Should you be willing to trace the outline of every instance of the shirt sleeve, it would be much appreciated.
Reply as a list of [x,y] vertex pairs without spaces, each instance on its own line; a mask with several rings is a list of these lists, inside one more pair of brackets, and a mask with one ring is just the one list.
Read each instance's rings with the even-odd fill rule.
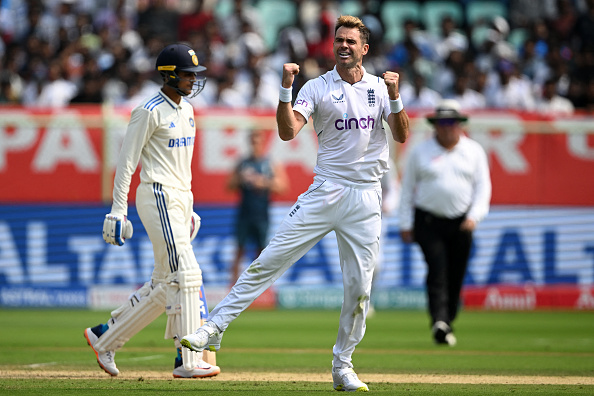
[[484,149],[477,143],[477,163],[474,182],[474,193],[472,202],[466,217],[473,220],[477,223],[481,221],[485,218],[489,211],[492,188],[488,160]]
[[293,107],[293,110],[298,112],[303,115],[306,121],[307,122],[315,110],[315,87],[314,80],[310,80],[301,88],[298,94]]
[[131,117],[120,152],[114,181],[113,198],[111,213],[119,215],[127,215],[128,205],[128,197],[132,175],[134,174],[138,165],[142,151],[146,143],[153,132],[156,124],[154,120],[153,113],[143,108],[137,108],[132,111]]

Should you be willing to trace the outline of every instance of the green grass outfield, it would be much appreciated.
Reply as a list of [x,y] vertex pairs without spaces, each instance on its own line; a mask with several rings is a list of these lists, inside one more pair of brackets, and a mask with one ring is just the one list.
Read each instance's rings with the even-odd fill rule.
[[[331,382],[330,369],[339,311],[245,311],[227,330],[217,359],[223,373],[212,379],[173,379],[171,375],[175,353],[172,340],[163,340],[166,319],[164,315],[140,332],[117,353],[116,361],[122,375],[112,378],[101,371],[83,336],[83,329],[105,321],[110,313],[79,310],[4,310],[0,311],[0,395],[108,395],[114,393],[196,395],[196,390],[211,395],[335,394]],[[368,383],[371,392],[389,395],[508,395],[594,395],[594,312],[489,312],[463,311],[455,324],[457,347],[437,346],[431,342],[427,313],[420,311],[380,311],[368,320],[366,336],[355,352],[353,361],[360,378]]]

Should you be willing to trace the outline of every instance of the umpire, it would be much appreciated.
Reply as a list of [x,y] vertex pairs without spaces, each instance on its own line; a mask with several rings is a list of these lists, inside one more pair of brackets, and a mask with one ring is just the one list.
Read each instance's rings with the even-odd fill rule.
[[434,136],[412,148],[403,176],[399,214],[400,234],[404,243],[418,242],[428,267],[426,281],[429,313],[431,317],[432,333],[435,343],[453,346],[457,343],[451,325],[457,314],[460,294],[472,245],[473,232],[476,226],[488,213],[491,194],[491,184],[487,157],[483,148],[465,135],[462,125],[469,118],[460,112],[460,105],[454,100],[448,99],[439,103],[434,112],[426,118],[435,130]]

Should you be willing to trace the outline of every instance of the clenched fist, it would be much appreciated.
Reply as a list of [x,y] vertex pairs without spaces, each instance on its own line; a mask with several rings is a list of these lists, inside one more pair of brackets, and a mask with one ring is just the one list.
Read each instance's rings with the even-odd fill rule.
[[287,89],[291,87],[293,83],[295,75],[299,74],[300,68],[298,64],[294,63],[287,63],[283,65],[282,86]]
[[387,71],[383,75],[384,81],[388,89],[388,93],[391,100],[397,100],[399,96],[399,74],[395,72]]

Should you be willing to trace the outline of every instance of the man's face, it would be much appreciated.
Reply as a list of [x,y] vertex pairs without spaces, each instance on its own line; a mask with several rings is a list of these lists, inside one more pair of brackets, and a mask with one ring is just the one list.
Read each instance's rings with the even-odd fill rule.
[[369,45],[362,42],[359,30],[356,28],[352,28],[340,27],[337,31],[335,36],[333,50],[337,66],[340,66],[350,68],[362,63],[362,57],[367,54]]
[[188,95],[191,94],[194,84],[197,79],[197,75],[195,72],[185,71],[180,71],[177,73],[180,79],[178,86],[179,89]]
[[463,131],[461,127],[461,122],[456,119],[437,119],[434,124],[437,135],[439,141],[446,146],[457,142]]

